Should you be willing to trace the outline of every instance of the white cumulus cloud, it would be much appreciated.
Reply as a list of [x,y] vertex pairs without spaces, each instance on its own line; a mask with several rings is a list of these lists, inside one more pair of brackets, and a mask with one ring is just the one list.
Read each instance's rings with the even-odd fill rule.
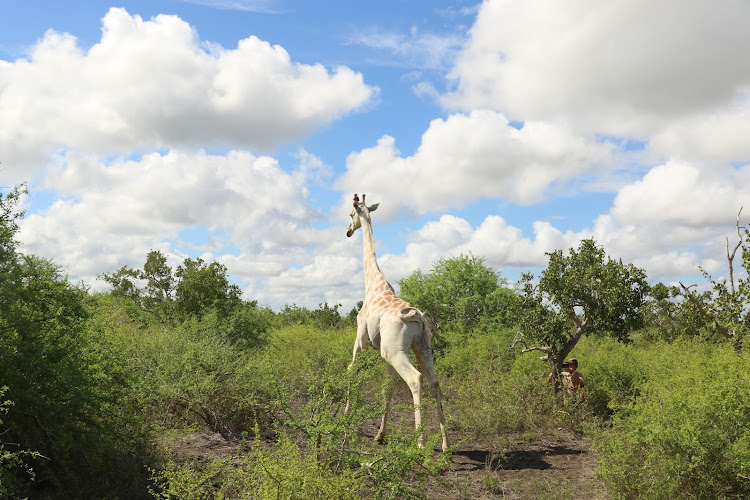
[[522,2],[506,0],[487,0],[482,5],[468,40],[449,77],[456,82],[456,89],[443,97],[446,105],[463,109],[486,108],[495,109],[521,120],[565,120],[589,131],[618,135],[641,136],[655,130],[672,120],[692,116],[736,101],[750,85],[750,61],[746,56],[750,48],[750,4],[742,0],[668,0],[657,2],[642,0],[619,2],[533,0]]
[[746,188],[750,179],[750,165],[741,168],[725,167],[710,169],[701,169],[688,163],[676,161],[671,161],[663,165],[654,167],[640,180],[622,188],[615,199],[611,214],[623,223],[638,224],[657,222],[689,227],[718,226],[723,227],[732,221],[740,208],[750,202],[750,195]]
[[29,57],[10,62],[0,60],[0,148],[6,173],[21,172],[41,165],[48,155],[61,149],[105,153],[147,152],[166,147],[183,147],[197,144],[265,149],[303,137],[315,129],[363,106],[377,93],[377,89],[364,84],[362,75],[344,66],[329,70],[323,66],[295,63],[284,49],[253,36],[240,40],[236,48],[227,48],[201,41],[193,28],[177,16],[161,14],[147,21],[120,8],[113,8],[102,18],[102,39],[88,50],[79,47],[75,36],[49,31],[29,52]]
[[180,232],[201,227],[208,233],[221,236],[212,240],[216,248],[209,249],[210,257],[232,264],[232,273],[243,279],[280,272],[305,255],[305,247],[318,245],[324,236],[312,227],[322,216],[308,204],[304,178],[283,171],[274,159],[241,151],[232,151],[224,155],[175,151],[164,154],[152,153],[137,160],[123,160],[105,163],[89,156],[75,155],[61,159],[60,167],[48,178],[48,188],[65,193],[48,207],[30,214],[22,221],[20,237],[25,251],[54,259],[63,266],[75,265],[75,274],[91,284],[96,274],[117,269],[123,265],[140,266],[148,251],[156,247],[183,259],[188,248],[178,248]]
[[396,147],[394,138],[385,135],[374,147],[350,154],[347,160],[347,171],[338,181],[337,186],[344,192],[359,192],[366,188],[379,200],[386,201],[385,211],[391,214],[401,206],[406,206],[421,214],[458,207],[479,199],[501,198],[524,205],[543,200],[551,191],[562,188],[571,180],[586,174],[604,170],[612,161],[612,145],[578,136],[563,127],[547,123],[527,122],[520,130],[510,124],[505,116],[497,112],[484,110],[452,115],[445,119],[436,119],[431,122],[416,153],[407,157],[402,156]]

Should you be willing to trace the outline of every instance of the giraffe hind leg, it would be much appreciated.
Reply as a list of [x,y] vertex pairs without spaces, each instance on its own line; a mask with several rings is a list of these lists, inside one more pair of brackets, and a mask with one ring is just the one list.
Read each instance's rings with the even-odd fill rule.
[[[421,374],[411,363],[409,359],[408,354],[400,351],[394,353],[389,361],[395,370],[399,375],[408,385],[412,393],[415,416],[415,428],[418,430],[422,423],[421,410]],[[423,437],[420,435],[418,443],[421,449],[423,445]]]
[[420,366],[428,382],[428,389],[436,401],[437,411],[442,439],[442,450],[445,451],[449,448],[444,414],[442,406],[442,395],[439,383],[434,370],[434,363],[431,349],[414,348],[414,351]]

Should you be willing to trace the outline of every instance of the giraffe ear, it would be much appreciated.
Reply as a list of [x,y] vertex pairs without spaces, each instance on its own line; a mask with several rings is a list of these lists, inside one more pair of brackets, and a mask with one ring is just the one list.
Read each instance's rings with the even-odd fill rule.
[[376,203],[368,207],[368,211],[373,212],[371,211],[375,211],[378,208],[379,204],[380,203]]

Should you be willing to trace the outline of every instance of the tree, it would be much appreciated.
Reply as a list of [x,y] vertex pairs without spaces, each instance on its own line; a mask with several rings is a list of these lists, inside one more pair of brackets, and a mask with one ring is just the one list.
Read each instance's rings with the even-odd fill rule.
[[351,309],[346,318],[350,325],[352,325],[356,327],[358,314],[361,309],[363,305],[363,301],[358,301],[356,305]]
[[489,322],[507,324],[507,312],[514,297],[513,291],[502,286],[504,282],[496,272],[485,264],[483,258],[464,254],[457,257],[437,260],[429,274],[424,274],[419,269],[410,276],[399,281],[401,297],[430,315],[440,328],[449,325],[456,328],[467,330]]
[[[706,320],[691,301],[681,300],[682,292],[678,286],[668,286],[662,283],[657,283],[651,287],[650,296],[644,307],[645,324],[650,329],[645,333],[651,338],[657,338],[670,342],[681,337],[697,337],[704,336],[711,329]],[[703,292],[701,301],[710,298],[710,292]]]
[[177,285],[171,269],[167,264],[167,259],[161,252],[152,250],[147,255],[143,270],[134,269],[124,266],[114,273],[104,273],[98,277],[111,284],[113,295],[125,297],[131,300],[142,310],[152,314],[161,322],[166,322],[172,315],[174,303],[174,291]]
[[212,310],[225,317],[242,305],[241,290],[237,285],[229,283],[226,266],[217,262],[207,263],[200,258],[194,259],[188,258],[174,271],[167,264],[167,258],[159,251],[150,251],[147,256],[143,269],[133,269],[125,266],[114,273],[105,273],[99,277],[112,285],[112,294],[129,298],[143,310],[153,314],[160,322],[181,321],[193,316],[199,318]]
[[[319,304],[318,309],[312,310],[301,306],[285,304],[284,308],[276,315],[276,321],[280,326],[284,326],[296,324],[312,324],[317,326],[322,329],[337,328],[343,326],[342,320],[344,319],[338,310],[341,306],[341,304],[330,305],[327,302]],[[356,311],[355,313],[354,320],[356,325]],[[362,303],[359,302],[360,308]],[[351,311],[348,316],[351,316]]]
[[205,312],[214,310],[221,315],[226,316],[233,310],[241,305],[241,289],[237,285],[229,283],[226,266],[217,262],[206,263],[200,258],[194,260],[189,258],[176,269],[175,276],[177,283],[175,297],[177,308],[184,317],[191,316],[201,317]]
[[539,283],[535,285],[533,273],[525,273],[519,283],[521,290],[513,312],[520,330],[514,345],[521,343],[524,347],[523,352],[538,351],[545,353],[542,359],[549,362],[554,381],[553,386],[555,394],[559,388],[559,374],[563,363],[583,335],[593,332],[604,335],[609,335],[621,340],[627,340],[629,332],[643,324],[642,307],[649,289],[644,271],[630,264],[624,264],[606,257],[603,247],[598,247],[592,238],[581,241],[578,250],[571,248],[567,257],[559,250],[548,254],[549,262],[547,269],[542,272]]
[[[726,255],[728,267],[728,279],[716,281],[703,268],[699,268],[704,276],[711,283],[712,293],[697,294],[691,289],[697,285],[687,286],[679,283],[684,295],[697,309],[702,317],[711,324],[718,335],[730,341],[736,351],[740,352],[750,333],[750,276],[750,249],[747,245],[747,240],[750,233],[747,228],[740,226],[741,207],[737,215],[736,224],[736,229],[738,241],[730,252],[729,238],[726,239]],[[745,277],[740,279],[735,282],[733,262],[738,249],[742,250],[742,266],[745,272]]]
[[16,239],[15,239],[18,228],[17,220],[23,217],[24,212],[18,208],[21,197],[27,193],[26,186],[22,185],[12,189],[7,195],[0,194],[0,261],[1,271],[6,271],[12,263],[15,257]]
[[326,302],[319,304],[318,309],[312,311],[312,319],[322,328],[326,329],[339,327],[342,323],[342,317],[338,310],[341,306],[341,304],[330,305]]

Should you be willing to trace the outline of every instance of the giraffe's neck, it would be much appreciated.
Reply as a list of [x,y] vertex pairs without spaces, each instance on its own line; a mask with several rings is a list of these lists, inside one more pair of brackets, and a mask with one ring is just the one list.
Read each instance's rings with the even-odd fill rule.
[[378,265],[376,257],[373,232],[371,223],[365,219],[362,223],[363,237],[363,251],[365,278],[366,297],[372,294],[386,289],[391,290],[391,289]]

